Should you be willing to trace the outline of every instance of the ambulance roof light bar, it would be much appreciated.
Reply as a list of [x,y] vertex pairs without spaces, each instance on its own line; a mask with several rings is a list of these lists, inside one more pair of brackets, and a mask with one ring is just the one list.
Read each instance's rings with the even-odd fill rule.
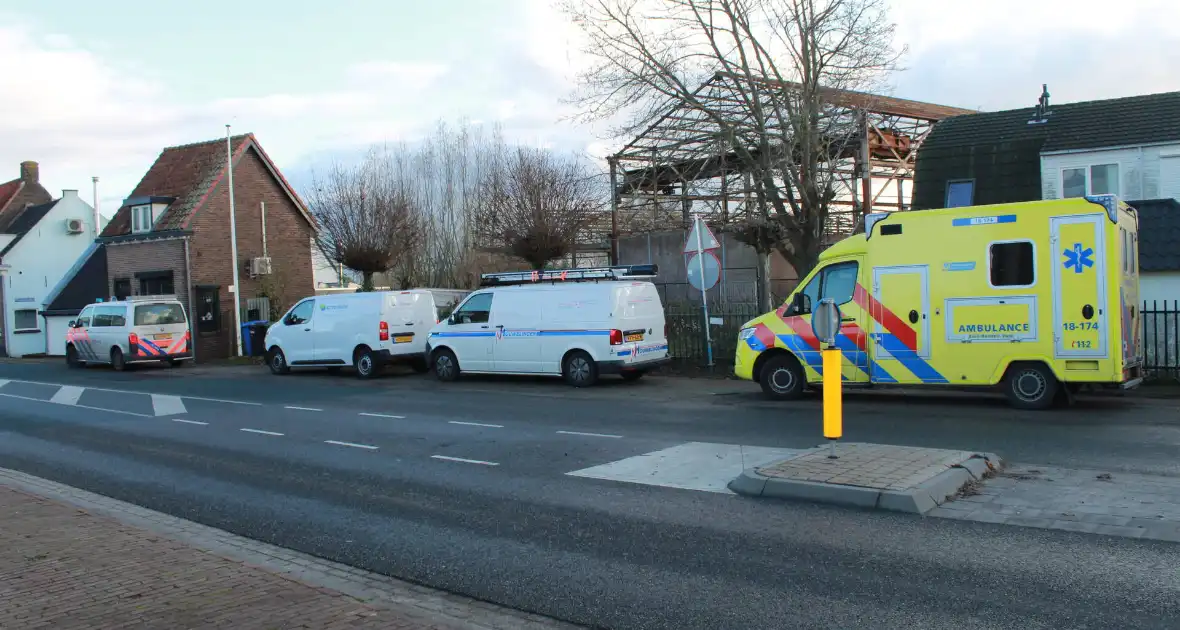
[[564,269],[552,270],[509,272],[482,274],[480,287],[519,285],[546,282],[555,282],[610,281],[648,278],[655,277],[658,271],[658,264],[643,264],[606,267]]

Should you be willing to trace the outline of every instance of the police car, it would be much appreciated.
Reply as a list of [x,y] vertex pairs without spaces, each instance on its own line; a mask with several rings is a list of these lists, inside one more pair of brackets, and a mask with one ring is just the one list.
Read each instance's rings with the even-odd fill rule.
[[66,359],[69,366],[76,367],[91,364],[109,364],[116,370],[123,370],[129,364],[153,362],[174,365],[193,358],[190,330],[184,307],[175,296],[134,296],[121,301],[99,302],[86,306],[75,320],[69,323],[66,337]]

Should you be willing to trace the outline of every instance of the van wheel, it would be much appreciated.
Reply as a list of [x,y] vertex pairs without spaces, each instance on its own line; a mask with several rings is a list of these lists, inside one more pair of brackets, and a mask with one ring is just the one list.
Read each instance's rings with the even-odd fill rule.
[[110,357],[110,366],[116,371],[125,371],[127,366],[125,360],[125,358],[121,349],[116,347],[111,350]]
[[267,362],[268,366],[273,375],[284,375],[290,373],[290,368],[285,358],[285,353],[277,346],[268,351]]
[[73,368],[79,368],[84,366],[84,362],[80,361],[76,347],[72,344],[66,347],[66,358],[67,366]]
[[456,380],[460,373],[460,369],[458,361],[453,352],[447,349],[442,349],[435,353],[433,359],[433,369],[438,380],[446,382],[451,382]]
[[381,370],[381,366],[378,360],[372,351],[367,347],[360,347],[354,353],[354,361],[353,366],[359,379],[370,379],[380,374]]
[[806,385],[806,376],[798,362],[790,354],[781,354],[769,358],[761,368],[759,381],[765,396],[775,400],[794,400],[801,397]]
[[563,375],[567,383],[575,387],[588,387],[594,385],[598,377],[598,369],[591,357],[586,352],[577,351],[566,356],[563,366]]
[[1010,402],[1013,406],[1021,409],[1040,410],[1046,409],[1052,406],[1057,394],[1059,384],[1052,372],[1042,364],[1021,364],[1010,367],[1005,382],[1005,390]]

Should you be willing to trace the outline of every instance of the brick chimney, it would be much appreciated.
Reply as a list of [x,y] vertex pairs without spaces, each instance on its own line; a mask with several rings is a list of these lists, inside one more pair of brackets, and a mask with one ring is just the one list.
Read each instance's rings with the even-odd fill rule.
[[20,179],[27,183],[39,183],[39,164],[35,161],[25,161],[20,164]]

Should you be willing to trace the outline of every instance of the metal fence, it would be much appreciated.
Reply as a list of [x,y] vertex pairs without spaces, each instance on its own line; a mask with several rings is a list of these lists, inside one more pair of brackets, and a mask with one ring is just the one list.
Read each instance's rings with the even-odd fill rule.
[[1159,376],[1169,375],[1173,378],[1180,378],[1180,300],[1173,300],[1170,304],[1166,301],[1144,302],[1141,313],[1144,329],[1143,336],[1145,359],[1145,369]]

